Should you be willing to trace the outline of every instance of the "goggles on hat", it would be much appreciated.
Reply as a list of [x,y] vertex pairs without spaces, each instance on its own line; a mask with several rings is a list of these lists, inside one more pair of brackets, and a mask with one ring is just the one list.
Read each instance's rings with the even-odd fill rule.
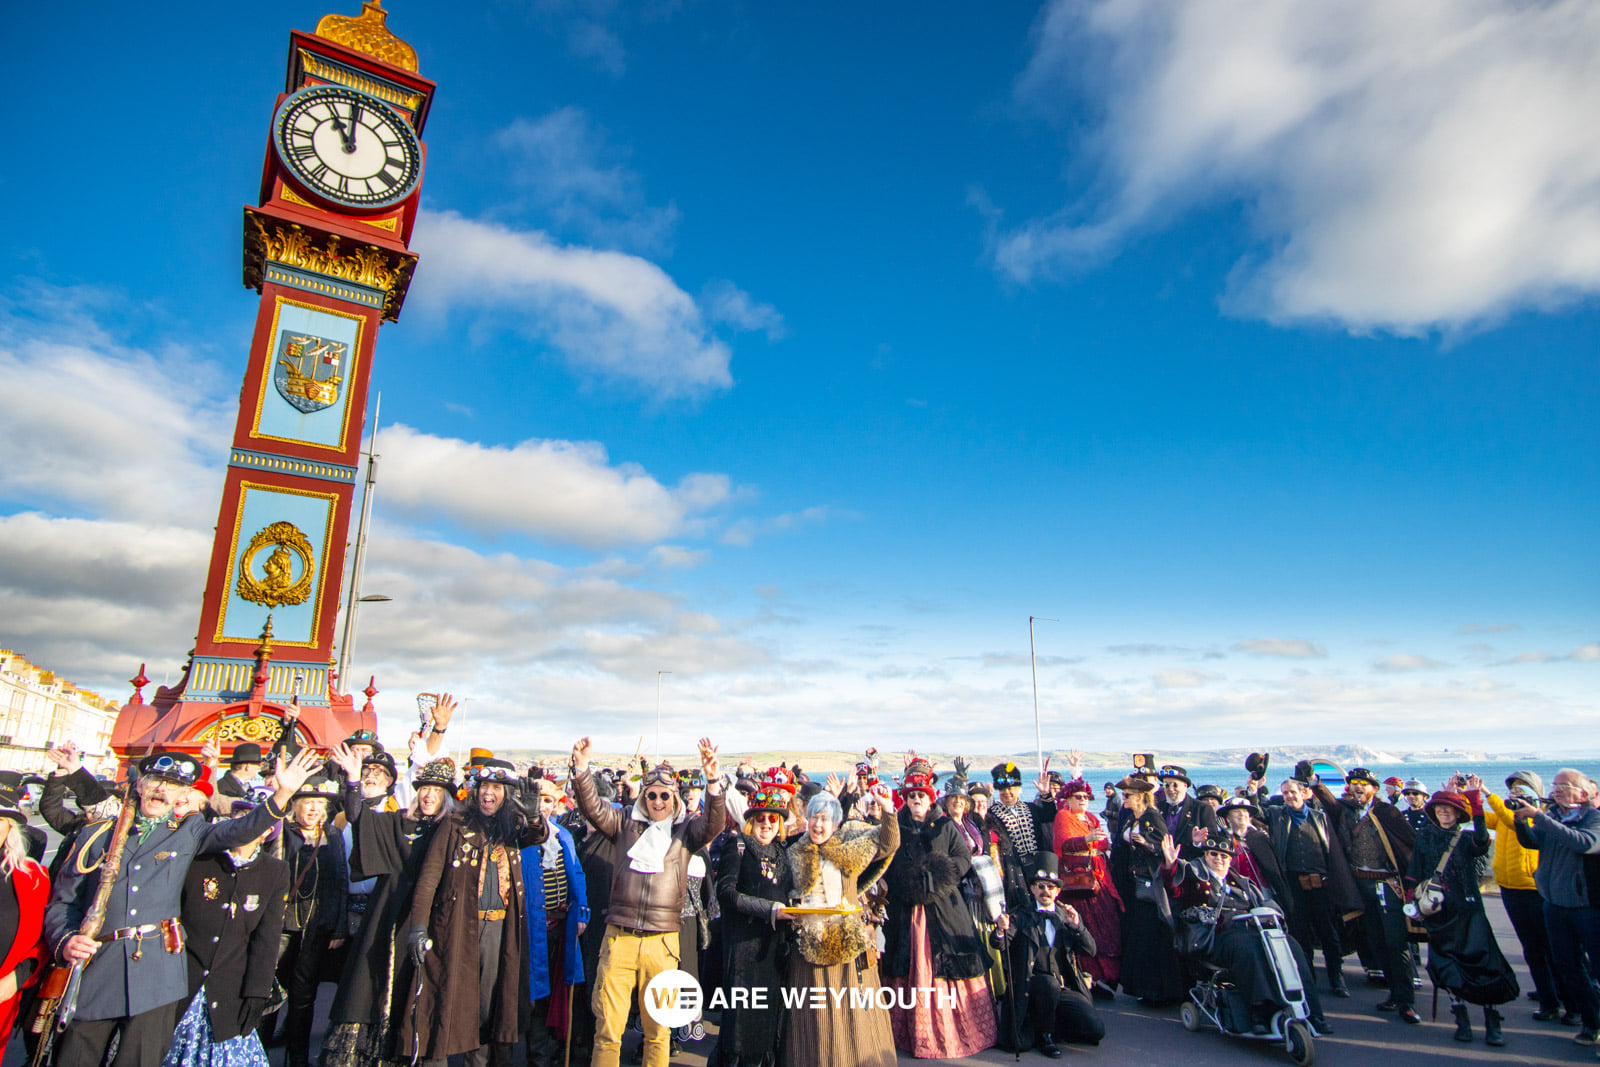
[[1008,764],[993,773],[993,783],[996,788],[1020,787],[1022,783],[1022,777],[1020,769],[1013,764]]
[[496,782],[509,785],[517,783],[518,777],[513,769],[501,767],[478,767],[473,774],[476,782]]
[[675,787],[679,784],[676,774],[668,764],[661,764],[645,773],[642,778],[641,788],[653,785],[670,785]]
[[780,789],[769,787],[760,787],[751,796],[748,807],[754,809],[786,809],[789,801],[788,793]]

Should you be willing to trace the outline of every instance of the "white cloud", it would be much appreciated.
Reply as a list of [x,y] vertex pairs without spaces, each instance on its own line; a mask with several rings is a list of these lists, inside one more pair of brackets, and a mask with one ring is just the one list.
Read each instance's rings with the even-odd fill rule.
[[1592,58],[1600,47],[1600,6],[1581,0],[1532,4],[1509,0],[1359,0],[1285,5],[1272,0],[1055,0],[1038,23],[1034,56],[1018,84],[1019,97],[1053,112],[1080,85],[1100,123],[1089,142],[1102,176],[1094,194],[1049,217],[996,233],[996,265],[1017,280],[1091,265],[1136,234],[1194,206],[1235,198],[1249,204],[1262,244],[1239,262],[1229,296],[1236,309],[1276,320],[1331,320],[1355,330],[1386,329],[1406,334],[1476,324],[1524,307],[1543,307],[1600,289],[1600,96]]
[[95,319],[109,297],[38,286],[23,297],[32,314],[25,318],[0,305],[0,420],[0,498],[35,501],[112,516],[152,518],[177,510],[215,515],[220,465],[232,425],[234,408],[213,367],[176,345],[154,353],[118,344]]
[[1521,629],[1520,625],[1507,623],[1499,624],[1465,624],[1457,632],[1462,635],[1485,634],[1492,634],[1516,631]]
[[785,513],[765,519],[742,518],[730,524],[722,537],[723,543],[738,547],[748,547],[758,535],[788,531],[825,522],[830,516],[840,514],[836,510],[821,506],[813,506],[799,511]]
[[1328,654],[1323,647],[1307,640],[1279,638],[1264,638],[1239,641],[1232,646],[1233,651],[1263,657],[1302,658],[1325,658]]
[[655,565],[664,569],[689,569],[700,566],[709,558],[710,554],[708,550],[694,550],[675,545],[657,545],[648,553]]
[[1157,671],[1152,677],[1152,684],[1159,689],[1188,688],[1198,688],[1212,681],[1218,680],[1220,676],[1209,672],[1189,669],[1168,668]]
[[1515,665],[1531,663],[1572,662],[1586,663],[1600,662],[1600,642],[1590,642],[1576,647],[1563,655],[1542,650],[1523,653],[1502,661],[1503,664]]
[[535,119],[520,118],[495,134],[495,145],[511,157],[507,184],[520,192],[529,205],[549,215],[558,225],[600,245],[658,252],[667,250],[680,215],[675,206],[656,207],[648,205],[640,176],[626,164],[630,151],[613,143],[583,108],[562,107]]
[[763,332],[769,341],[777,341],[787,336],[787,329],[780,313],[770,305],[755,301],[750,295],[728,281],[720,280],[706,286],[703,299],[709,318],[741,332]]
[[1434,670],[1446,668],[1450,665],[1419,654],[1394,654],[1376,661],[1372,665],[1373,670],[1383,673],[1396,673],[1423,670]]
[[706,313],[657,264],[631,254],[558,244],[547,235],[469,219],[453,211],[429,211],[420,216],[413,245],[422,255],[411,303],[438,314],[459,310],[494,314],[511,327],[554,348],[573,366],[609,380],[640,386],[660,398],[693,397],[732,387],[729,345],[710,333]]
[[624,543],[647,543],[690,530],[707,511],[729,502],[733,492],[725,474],[691,473],[670,489],[634,463],[612,466],[603,445],[593,441],[527,440],[512,446],[493,446],[423,433],[401,423],[380,430],[379,451],[384,460],[379,493],[384,505],[418,518],[442,518],[482,532],[518,532],[553,538],[591,548]]

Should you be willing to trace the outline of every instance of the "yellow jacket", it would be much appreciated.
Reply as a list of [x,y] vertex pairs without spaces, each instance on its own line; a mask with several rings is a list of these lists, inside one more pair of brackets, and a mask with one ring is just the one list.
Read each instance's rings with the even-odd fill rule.
[[1538,865],[1538,851],[1521,846],[1513,829],[1513,818],[1500,797],[1486,790],[1485,824],[1495,833],[1493,868],[1496,883],[1504,888],[1536,890],[1534,873]]

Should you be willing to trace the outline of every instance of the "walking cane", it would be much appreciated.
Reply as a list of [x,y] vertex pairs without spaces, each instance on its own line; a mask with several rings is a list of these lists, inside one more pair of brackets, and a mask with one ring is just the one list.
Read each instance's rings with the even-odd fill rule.
[[[416,1067],[420,1056],[420,1033],[417,1023],[417,1016],[424,979],[424,965],[419,962],[415,967],[417,974],[416,986],[412,996],[410,1010],[411,1024],[413,1028],[413,1047],[410,1062],[410,1067]],[[429,940],[424,943],[425,951],[431,950],[433,941]]]
[[[1021,1047],[1017,1003],[1017,989],[1009,946],[1003,938],[1001,946],[1002,954],[1002,966],[1006,981],[1010,1007],[1011,1023],[1010,1027],[1015,1061],[1020,1061]],[[1008,923],[1011,927],[1010,932],[1012,937],[1016,936],[1015,924],[1010,924],[1008,916]]]
[[563,1067],[570,1067],[572,1007],[573,991],[576,987],[568,984],[567,989],[565,1011],[565,1022]]

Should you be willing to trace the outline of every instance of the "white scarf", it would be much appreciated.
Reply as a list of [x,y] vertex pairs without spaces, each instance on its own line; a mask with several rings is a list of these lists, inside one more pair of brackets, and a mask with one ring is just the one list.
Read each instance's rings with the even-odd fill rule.
[[648,874],[661,873],[664,869],[664,859],[673,842],[672,827],[677,820],[685,816],[681,802],[675,805],[677,809],[673,815],[658,821],[651,821],[645,812],[642,799],[635,802],[633,817],[648,824],[627,853],[631,860],[630,867],[636,872]]

